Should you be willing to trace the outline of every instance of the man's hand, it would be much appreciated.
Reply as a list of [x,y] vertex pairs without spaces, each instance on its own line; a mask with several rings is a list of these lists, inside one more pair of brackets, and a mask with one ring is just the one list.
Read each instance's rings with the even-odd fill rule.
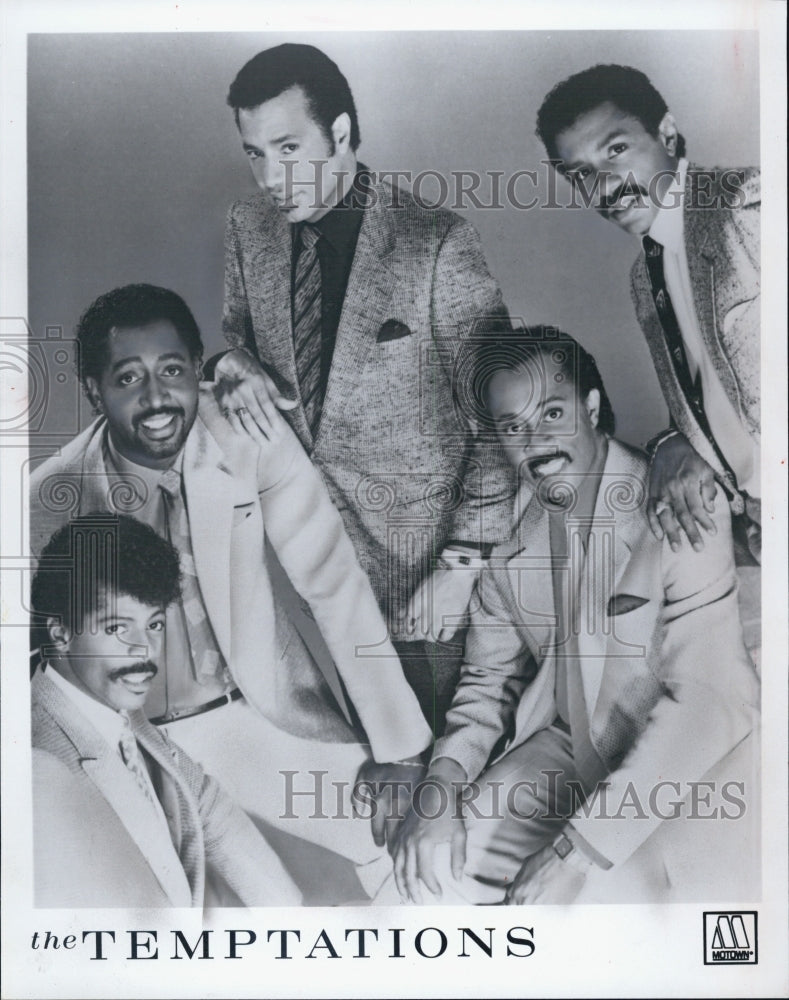
[[478,573],[470,568],[456,567],[451,569],[441,568],[437,569],[422,581],[413,594],[403,617],[405,634],[399,638],[408,640],[427,639],[447,642],[463,624],[468,608],[470,598]]
[[[392,854],[398,828],[407,814],[414,791],[424,776],[425,768],[418,756],[402,762],[378,763],[372,760],[364,763],[357,774],[356,786],[366,785],[376,802],[371,820],[371,829],[374,841],[378,847],[387,845]],[[358,816],[357,801],[354,797],[354,808]]]
[[[298,406],[297,401],[287,399],[280,394],[274,382],[263,370],[255,359],[247,352],[241,349],[228,351],[218,362],[215,369],[216,393],[219,406],[236,430],[248,429],[250,419],[266,435],[279,416],[278,409],[287,410]],[[247,418],[242,425],[239,417]]]
[[683,435],[674,434],[659,445],[652,461],[649,486],[648,519],[655,537],[661,540],[666,535],[673,550],[677,551],[682,543],[681,527],[696,552],[704,548],[704,542],[698,526],[713,535],[717,532],[710,515],[714,510],[714,501],[717,491],[713,470],[695,451]]
[[403,900],[422,904],[422,893],[419,885],[420,879],[431,893],[440,897],[441,888],[435,873],[435,851],[438,846],[447,842],[450,846],[451,868],[454,879],[459,879],[462,875],[466,858],[466,831],[460,808],[458,792],[465,775],[463,769],[453,761],[445,760],[441,776],[429,776],[415,793],[411,809],[400,830],[393,855],[395,882]]
[[561,904],[573,902],[585,883],[585,875],[565,862],[557,855],[552,846],[549,845],[527,858],[508,891],[505,901],[507,905],[520,905],[536,903]]

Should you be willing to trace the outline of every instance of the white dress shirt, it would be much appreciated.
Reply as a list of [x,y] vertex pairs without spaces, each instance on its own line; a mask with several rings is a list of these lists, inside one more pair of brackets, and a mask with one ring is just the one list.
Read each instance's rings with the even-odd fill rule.
[[[122,736],[128,725],[128,716],[106,706],[81,690],[65,678],[50,664],[46,670],[46,675],[64,694],[78,711],[117,753],[123,761],[120,745]],[[166,819],[146,766],[142,766],[143,773],[149,787],[150,800],[162,822],[166,824]]]

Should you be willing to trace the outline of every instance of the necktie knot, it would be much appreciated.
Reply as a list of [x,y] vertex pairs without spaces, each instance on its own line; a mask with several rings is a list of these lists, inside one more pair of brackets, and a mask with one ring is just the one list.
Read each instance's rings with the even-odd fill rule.
[[300,229],[300,243],[303,250],[308,251],[313,249],[321,237],[320,231],[309,223],[303,223]]
[[121,712],[120,714],[123,721],[123,727],[120,738],[120,751],[124,764],[133,771],[138,760],[138,755],[136,739],[132,731],[129,719],[127,713]]
[[180,497],[181,487],[181,474],[172,468],[166,470],[162,475],[159,482],[160,487],[170,500],[175,500]]
[[642,238],[642,243],[646,256],[652,258],[661,256],[663,252],[663,248],[661,244],[648,235],[644,235]]

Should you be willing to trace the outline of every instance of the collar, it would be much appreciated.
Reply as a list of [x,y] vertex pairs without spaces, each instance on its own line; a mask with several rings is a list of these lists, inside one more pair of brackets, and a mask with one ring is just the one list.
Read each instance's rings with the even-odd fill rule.
[[68,699],[81,715],[85,717],[113,749],[118,746],[127,723],[127,717],[103,704],[86,694],[65,678],[52,665],[45,665],[45,675]]
[[680,253],[684,244],[684,215],[683,210],[685,185],[688,166],[687,158],[681,158],[678,163],[677,170],[675,176],[663,197],[663,205],[659,208],[648,234],[651,238],[668,250],[676,254]]
[[350,187],[341,201],[324,216],[313,224],[338,255],[350,254],[354,250],[362,222],[365,205],[370,196],[371,174],[366,166],[359,164]]
[[[120,475],[135,476],[141,478],[148,489],[149,495],[155,495],[163,473],[168,470],[154,469],[132,462],[119,453],[113,444],[108,426],[106,427],[104,444],[106,451],[106,463],[110,471],[114,471]],[[182,448],[169,468],[182,476],[184,456],[184,449]]]
[[[617,538],[629,547],[633,547],[633,532],[640,533],[646,523],[644,494],[648,466],[645,454],[609,435],[607,439],[607,454],[595,489],[581,497],[572,515],[587,517],[591,514],[592,523],[601,518],[609,519],[616,512]],[[509,541],[504,544],[514,553],[522,551],[529,546],[535,527],[543,518],[547,518],[548,512],[535,490],[529,497],[524,489],[523,494],[525,505]]]

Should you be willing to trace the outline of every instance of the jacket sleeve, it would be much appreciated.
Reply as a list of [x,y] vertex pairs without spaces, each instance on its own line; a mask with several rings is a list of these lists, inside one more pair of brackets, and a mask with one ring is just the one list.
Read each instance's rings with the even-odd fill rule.
[[321,477],[285,420],[281,424],[282,436],[276,448],[276,479],[273,466],[263,458],[259,466],[258,487],[266,534],[294,587],[309,605],[367,735],[376,762],[399,760],[422,752],[430,742],[431,733],[412,690],[406,680],[370,584]]
[[482,571],[472,599],[473,610],[460,679],[448,712],[445,733],[435,744],[433,758],[446,757],[453,759],[465,769],[467,780],[473,781],[482,773],[497,742],[509,729],[524,690],[537,674],[537,665],[525,639],[523,629],[514,622],[503,598],[502,589],[509,587],[506,568]]
[[[449,229],[438,252],[433,275],[431,314],[433,335],[437,343],[446,345],[445,357],[455,359],[455,370],[451,374],[461,421],[474,419],[463,384],[475,345],[485,336],[492,325],[510,327],[510,321],[497,283],[488,270],[479,237],[473,226],[465,220],[458,220]],[[475,437],[469,450],[463,484],[464,495],[454,517],[451,533],[453,539],[474,544],[496,544],[505,540],[511,529],[512,500],[516,486],[513,474],[498,443]]]
[[[662,555],[664,598],[662,647],[660,652],[661,680],[665,692],[655,706],[646,727],[626,758],[572,818],[572,825],[596,851],[615,865],[626,860],[662,822],[659,810],[647,807],[662,782],[678,782],[683,798],[690,790],[690,782],[699,781],[751,732],[758,719],[759,686],[743,642],[738,607],[729,510],[725,504],[717,504],[714,516],[718,534],[706,538],[705,547],[700,553],[685,545],[675,554],[664,540]],[[618,804],[636,798],[645,808],[636,821],[624,822]],[[631,807],[624,814],[633,818]]]
[[300,892],[277,855],[243,810],[237,805],[214,778],[204,772],[201,766],[160,732],[172,751],[177,765],[196,801],[202,828],[206,862],[214,868],[246,906],[275,905],[279,906],[300,905],[302,900]]
[[246,348],[254,353],[255,347],[254,333],[248,303],[242,268],[238,234],[235,219],[236,205],[232,205],[228,212],[225,233],[225,253],[224,298],[222,324],[223,335],[231,348]]

